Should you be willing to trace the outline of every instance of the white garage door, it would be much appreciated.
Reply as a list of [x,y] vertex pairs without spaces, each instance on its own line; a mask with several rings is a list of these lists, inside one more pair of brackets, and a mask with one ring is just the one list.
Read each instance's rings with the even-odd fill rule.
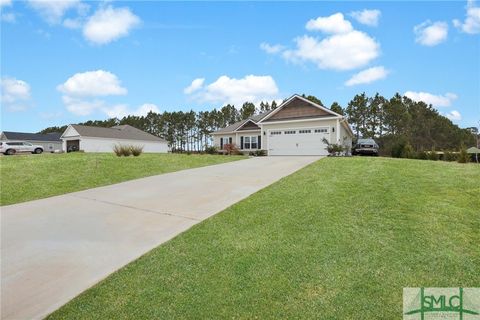
[[268,130],[268,151],[269,155],[327,155],[326,144],[322,141],[324,137],[329,140],[329,127],[318,127],[314,128],[289,129],[273,130]]

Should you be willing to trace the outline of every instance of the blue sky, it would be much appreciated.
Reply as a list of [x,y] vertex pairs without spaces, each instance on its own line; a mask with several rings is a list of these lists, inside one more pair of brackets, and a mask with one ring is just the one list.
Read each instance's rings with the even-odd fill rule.
[[225,104],[286,98],[296,92],[317,95],[328,107],[334,100],[345,106],[356,93],[379,94],[389,97],[396,92],[431,103],[443,114],[462,127],[478,125],[480,118],[480,9],[476,2],[246,2],[139,2],[23,1],[1,0],[1,41],[2,111],[1,130],[36,131],[46,127],[128,114],[143,114],[149,111],[206,110]]

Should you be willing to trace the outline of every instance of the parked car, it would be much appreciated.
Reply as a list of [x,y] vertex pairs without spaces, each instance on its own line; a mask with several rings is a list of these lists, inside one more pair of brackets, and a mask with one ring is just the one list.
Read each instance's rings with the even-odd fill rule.
[[366,139],[358,139],[357,143],[354,147],[352,153],[354,155],[369,155],[378,156],[379,145],[378,147],[378,145],[373,139],[370,138]]
[[78,147],[75,145],[71,145],[67,147],[67,153],[79,151]]
[[43,152],[44,150],[42,146],[38,145],[34,145],[28,142],[22,141],[3,141],[1,142],[0,143],[0,152],[6,155],[12,155],[16,153],[21,153],[26,152],[30,153],[39,154]]

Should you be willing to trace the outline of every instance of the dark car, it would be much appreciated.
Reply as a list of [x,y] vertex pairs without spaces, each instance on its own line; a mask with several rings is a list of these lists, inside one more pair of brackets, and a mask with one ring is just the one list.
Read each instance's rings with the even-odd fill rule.
[[78,147],[75,145],[71,145],[67,147],[67,153],[72,152],[74,152],[79,151]]
[[358,139],[357,143],[354,147],[352,153],[354,155],[369,155],[378,156],[378,152],[379,148],[378,144],[372,139]]

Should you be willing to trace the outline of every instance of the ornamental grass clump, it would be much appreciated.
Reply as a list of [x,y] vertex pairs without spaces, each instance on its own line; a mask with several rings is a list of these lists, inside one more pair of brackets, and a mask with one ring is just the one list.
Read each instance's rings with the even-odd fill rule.
[[134,145],[130,146],[130,151],[132,155],[136,157],[142,154],[143,152],[143,146],[132,146]]
[[131,146],[130,146],[118,144],[113,147],[113,149],[114,153],[119,157],[123,156],[127,157],[131,155],[132,153]]

